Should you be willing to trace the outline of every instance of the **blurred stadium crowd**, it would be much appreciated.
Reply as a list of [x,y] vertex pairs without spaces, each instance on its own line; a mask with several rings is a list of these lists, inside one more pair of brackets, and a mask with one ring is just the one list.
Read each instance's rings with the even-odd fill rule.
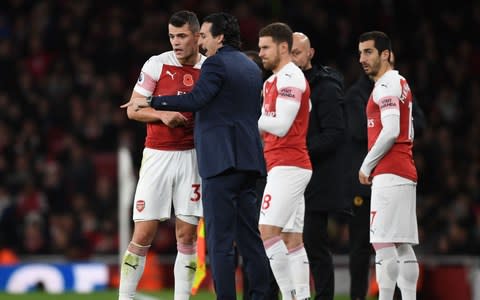
[[[166,22],[173,11],[190,8],[201,18],[209,13],[224,10],[234,14],[240,21],[245,50],[257,49],[257,33],[262,26],[274,21],[286,22],[296,31],[301,31],[309,35],[316,50],[316,62],[337,67],[344,73],[347,88],[361,73],[357,57],[357,37],[362,31],[378,29],[387,32],[392,39],[397,59],[397,68],[408,79],[413,91],[426,114],[427,126],[421,138],[416,141],[415,159],[419,174],[418,197],[418,215],[421,244],[417,249],[422,254],[480,254],[480,118],[475,116],[480,110],[480,2],[473,0],[454,1],[378,0],[314,0],[292,1],[272,0],[222,1],[218,0],[136,1],[117,1],[5,0],[0,2],[0,247],[12,247],[19,255],[42,254],[58,254],[70,259],[83,259],[95,254],[114,254],[118,252],[115,152],[120,144],[128,145],[134,154],[135,166],[139,167],[145,132],[144,125],[129,120],[118,106],[128,99],[143,63],[150,56],[170,49]],[[162,224],[153,248],[162,253],[175,253],[176,249],[173,226],[169,221]],[[333,249],[337,253],[345,253],[348,243],[348,233],[345,226],[334,223],[331,227]]]

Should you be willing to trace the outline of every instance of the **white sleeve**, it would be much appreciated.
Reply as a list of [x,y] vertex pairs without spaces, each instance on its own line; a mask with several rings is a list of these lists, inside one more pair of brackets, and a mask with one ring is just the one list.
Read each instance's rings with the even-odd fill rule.
[[143,66],[135,86],[134,90],[140,94],[146,97],[152,95],[160,76],[163,65],[160,61],[158,56],[154,56],[147,60]]
[[400,132],[400,114],[388,114],[381,117],[382,127],[379,135],[377,139],[365,158],[360,169],[366,176],[369,176],[374,168],[378,163],[383,156],[390,150],[394,143]]
[[270,116],[263,113],[258,122],[258,127],[262,130],[274,135],[281,137],[285,136],[288,132],[291,127],[300,108],[300,102],[283,99],[279,98],[276,103],[276,112],[275,116]]

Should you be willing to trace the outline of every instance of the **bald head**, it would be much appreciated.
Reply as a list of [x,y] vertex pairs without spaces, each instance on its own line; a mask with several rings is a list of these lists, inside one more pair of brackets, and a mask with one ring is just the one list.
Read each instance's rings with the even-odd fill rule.
[[303,34],[305,33],[298,32],[294,32],[293,35],[293,40],[307,48],[309,48],[311,47],[310,40],[307,35]]
[[312,66],[311,61],[314,55],[314,50],[311,46],[310,40],[307,35],[300,32],[293,33],[292,56],[292,60],[297,66],[303,70],[307,70],[313,67]]

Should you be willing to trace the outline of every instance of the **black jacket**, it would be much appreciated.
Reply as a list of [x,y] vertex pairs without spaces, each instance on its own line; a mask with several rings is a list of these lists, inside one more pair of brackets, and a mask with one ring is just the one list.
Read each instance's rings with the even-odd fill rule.
[[350,202],[345,192],[346,182],[346,162],[345,149],[346,125],[343,108],[344,93],[343,88],[343,77],[337,70],[327,67],[315,67],[304,72],[311,89],[311,97],[312,108],[310,114],[309,126],[307,138],[307,145],[313,169],[312,177],[305,193],[306,211],[346,212],[350,211]]
[[[371,193],[371,186],[360,184],[358,177],[358,172],[363,161],[368,151],[367,128],[366,105],[375,84],[366,75],[362,75],[347,91],[345,95],[345,110],[347,122],[348,152],[350,157],[350,165],[348,174],[350,183],[349,190],[351,199],[356,196],[370,197]],[[413,121],[415,137],[420,137],[426,125],[425,116],[414,96],[413,105]]]

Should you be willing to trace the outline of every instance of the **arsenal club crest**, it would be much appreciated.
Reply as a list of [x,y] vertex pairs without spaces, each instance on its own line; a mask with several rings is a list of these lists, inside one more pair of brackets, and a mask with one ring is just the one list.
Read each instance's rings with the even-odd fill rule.
[[144,210],[145,206],[145,201],[143,200],[137,200],[136,203],[136,208],[138,212],[142,212]]
[[192,86],[194,82],[193,77],[191,74],[184,74],[183,79],[183,84],[186,86]]

